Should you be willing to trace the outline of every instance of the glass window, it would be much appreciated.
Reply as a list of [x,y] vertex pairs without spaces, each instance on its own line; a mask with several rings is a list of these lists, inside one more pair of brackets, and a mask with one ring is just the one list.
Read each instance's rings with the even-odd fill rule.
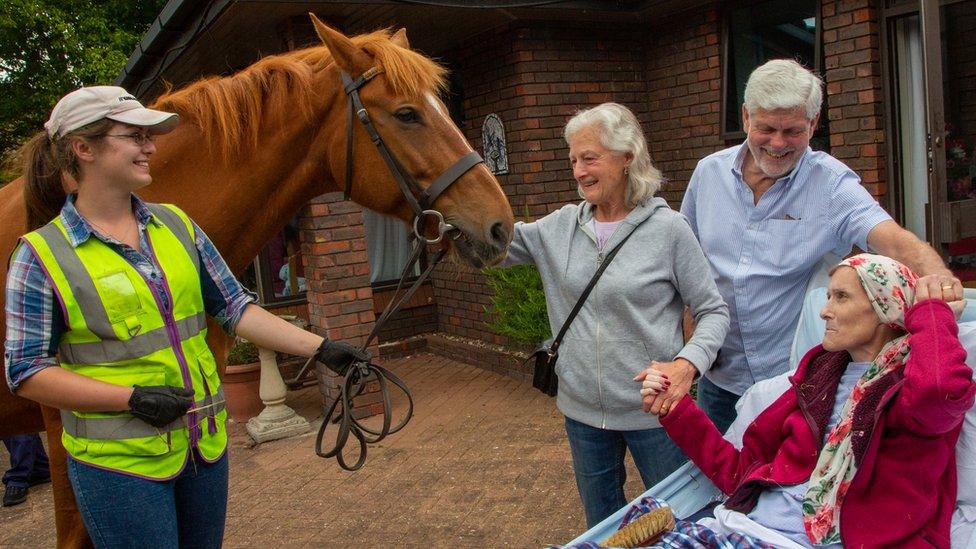
[[255,260],[253,274],[250,269],[241,280],[254,280],[262,304],[273,304],[302,301],[306,298],[306,283],[300,243],[297,218],[293,218],[282,231],[276,234]]
[[948,186],[947,193],[949,201],[976,199],[976,109],[976,43],[973,39],[973,33],[976,29],[976,2],[963,2],[942,7],[942,31],[943,101],[946,124],[946,174]]
[[[366,232],[367,256],[370,267],[370,281],[372,285],[379,286],[397,282],[402,274],[403,269],[413,252],[413,245],[407,227],[402,221],[379,214],[369,210],[364,210],[363,215]],[[410,276],[414,277],[419,276],[421,268],[416,264]]]
[[[770,59],[783,58],[792,58],[818,73],[820,68],[817,26],[819,22],[819,0],[796,0],[788,3],[777,0],[767,0],[738,5],[728,10],[726,21],[726,45],[723,108],[723,138],[736,139],[744,137],[741,116],[745,86],[749,76],[754,69]],[[827,117],[822,115],[818,129],[811,144],[814,148],[825,150],[830,141],[826,131]]]

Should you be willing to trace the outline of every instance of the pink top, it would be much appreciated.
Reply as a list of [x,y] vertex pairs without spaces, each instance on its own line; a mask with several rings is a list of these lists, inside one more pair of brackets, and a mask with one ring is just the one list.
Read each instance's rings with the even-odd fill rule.
[[601,222],[593,218],[590,222],[590,227],[596,236],[598,250],[602,251],[606,243],[611,237],[622,220],[610,222]]

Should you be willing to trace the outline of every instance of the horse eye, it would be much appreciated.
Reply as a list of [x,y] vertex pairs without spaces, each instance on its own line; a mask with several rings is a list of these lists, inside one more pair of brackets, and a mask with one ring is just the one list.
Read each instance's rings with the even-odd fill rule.
[[401,108],[394,113],[394,116],[401,122],[411,124],[420,123],[420,118],[419,114],[414,108]]

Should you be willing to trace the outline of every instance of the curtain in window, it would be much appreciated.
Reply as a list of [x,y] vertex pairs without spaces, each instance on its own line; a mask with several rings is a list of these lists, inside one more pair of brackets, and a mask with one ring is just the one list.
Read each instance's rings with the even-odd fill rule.
[[901,181],[904,199],[904,226],[922,239],[926,239],[925,207],[928,202],[928,180],[925,135],[926,131],[926,109],[924,92],[925,78],[919,16],[915,15],[895,21],[895,63],[898,99],[898,119],[900,141]]
[[[400,220],[384,216],[368,210],[364,210],[364,221],[366,232],[368,262],[370,266],[370,282],[373,283],[397,280],[400,276],[403,268],[411,256],[412,246],[406,225]],[[419,266],[415,266],[413,276],[419,276]]]

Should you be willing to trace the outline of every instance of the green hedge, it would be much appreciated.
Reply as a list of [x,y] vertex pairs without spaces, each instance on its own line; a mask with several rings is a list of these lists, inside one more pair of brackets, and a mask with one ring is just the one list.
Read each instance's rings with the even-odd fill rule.
[[484,308],[488,318],[486,323],[494,332],[520,342],[534,346],[551,337],[545,299],[540,275],[535,265],[521,265],[507,268],[490,267],[484,270],[488,284],[494,294],[491,305]]

